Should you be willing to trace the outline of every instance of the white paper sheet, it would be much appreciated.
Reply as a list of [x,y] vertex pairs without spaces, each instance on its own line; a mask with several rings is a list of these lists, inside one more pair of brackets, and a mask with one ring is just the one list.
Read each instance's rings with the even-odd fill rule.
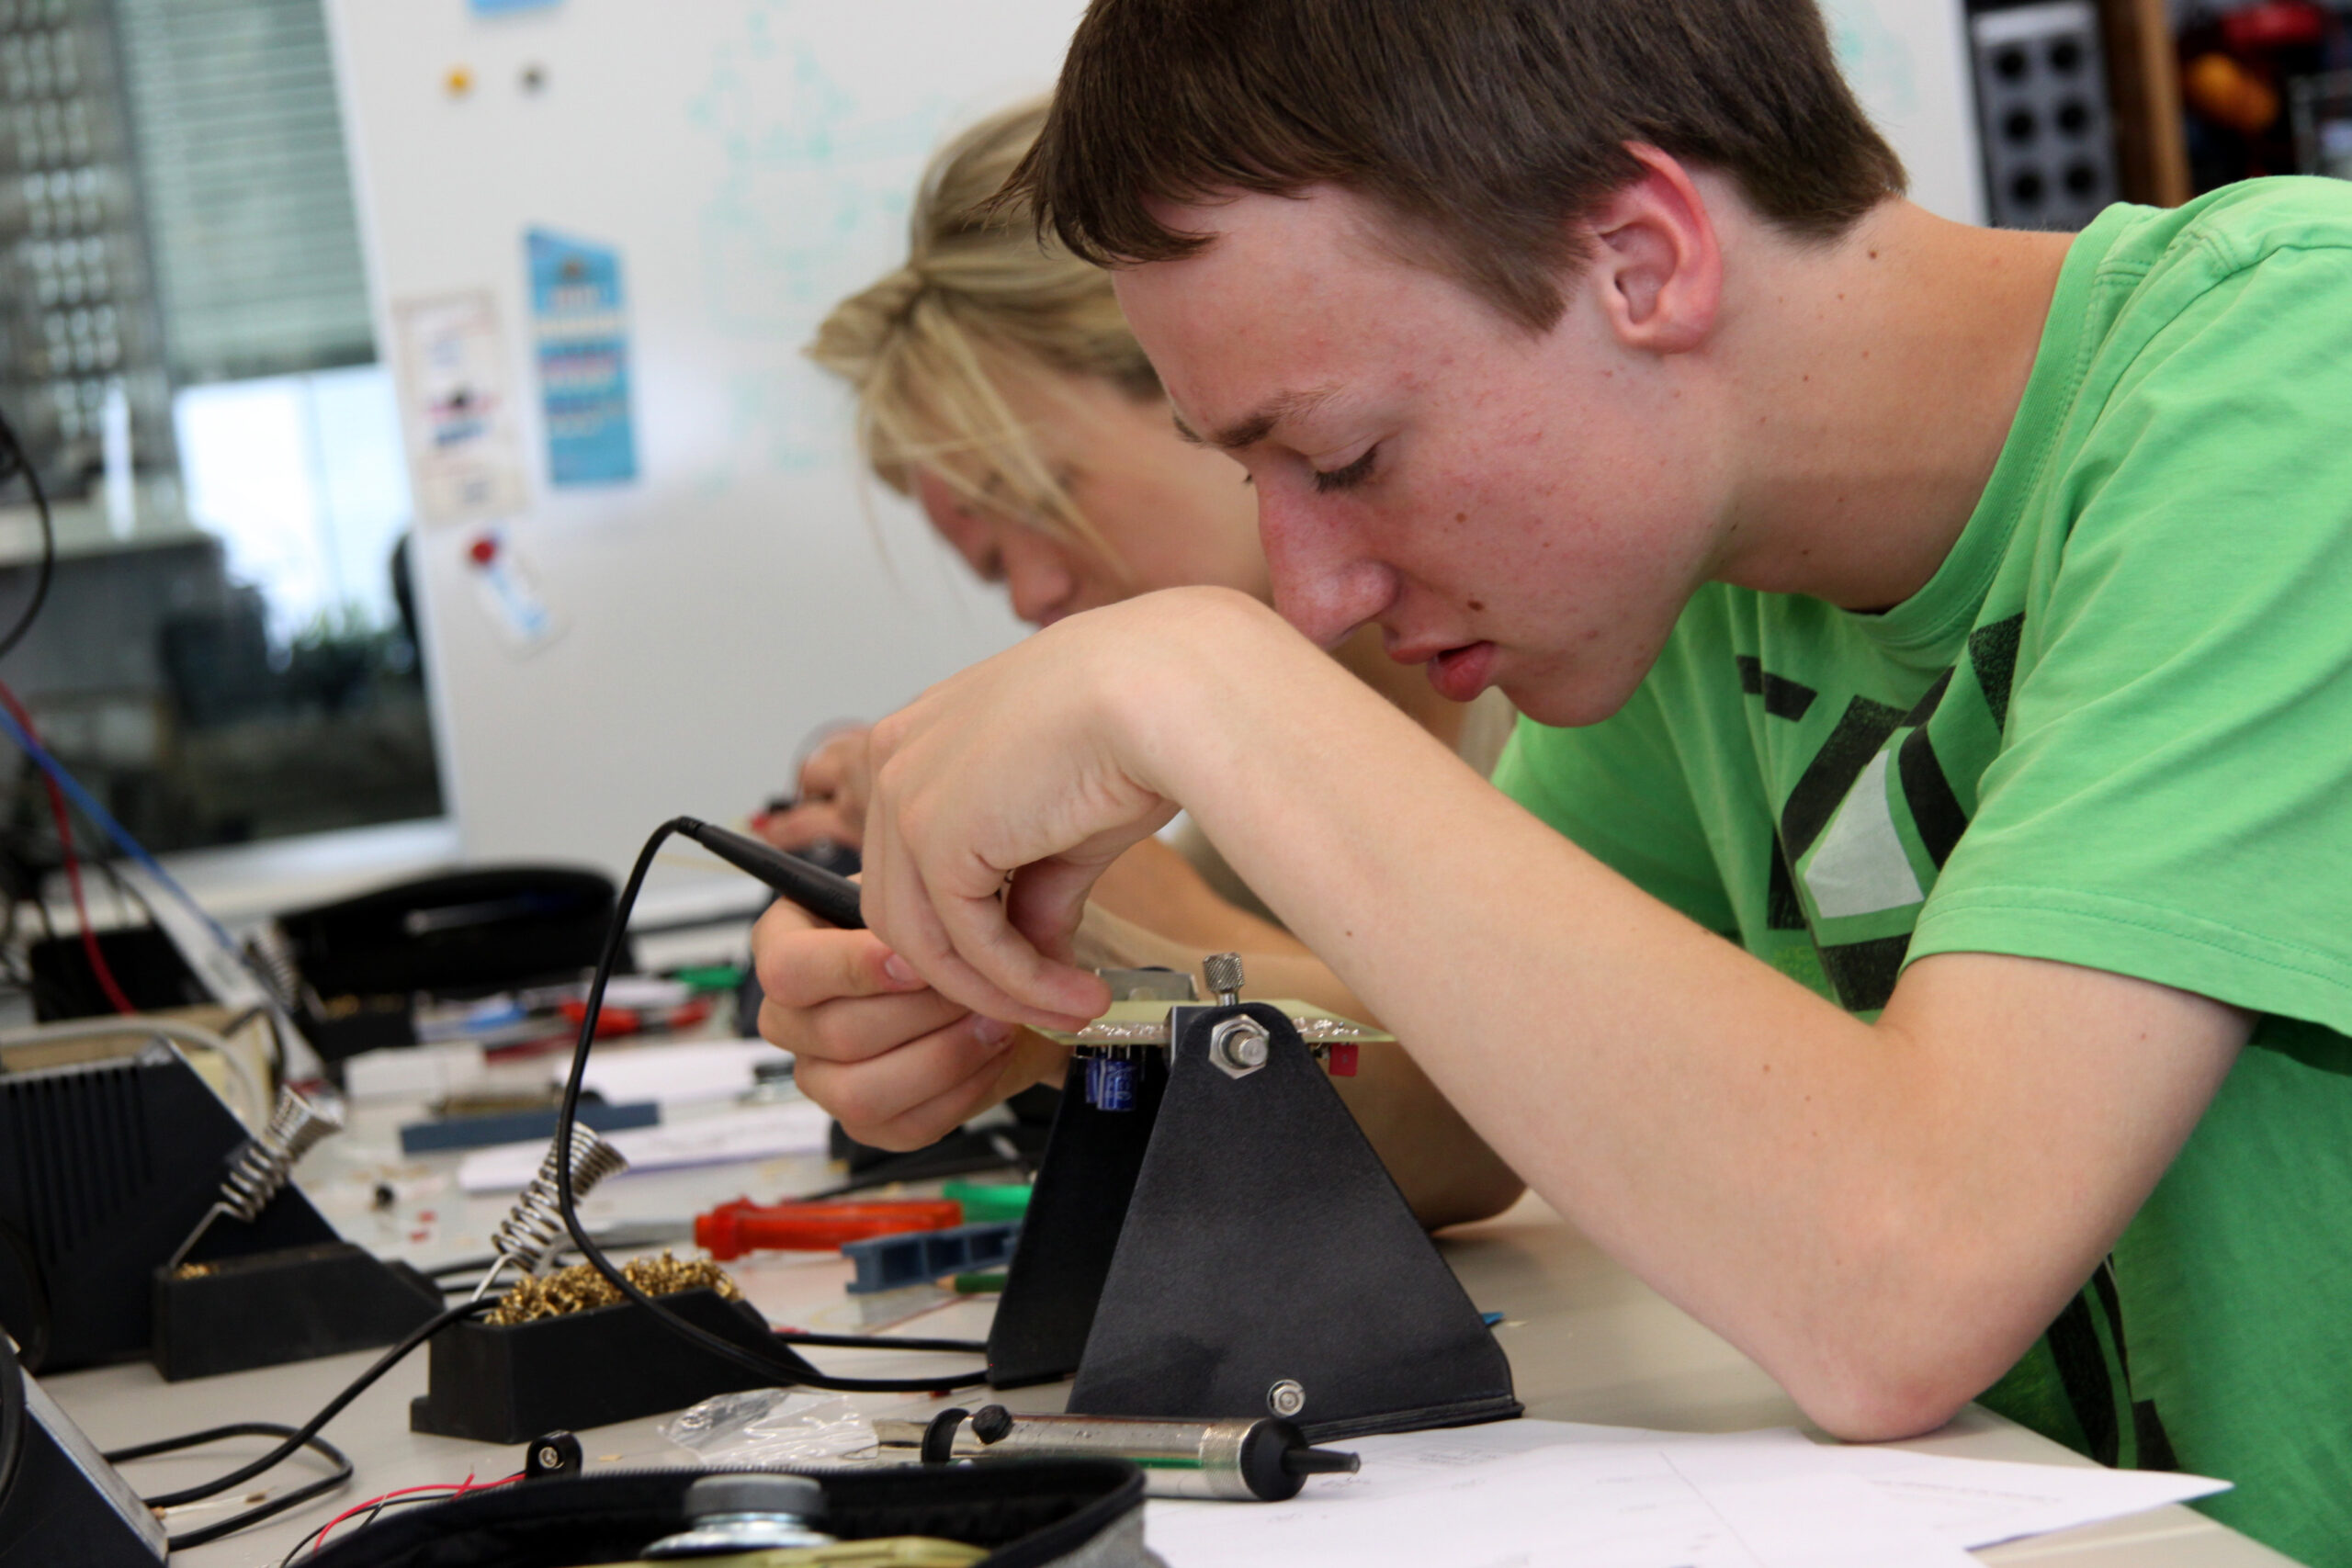
[[1682,1471],[1676,1450],[1641,1442],[1600,1441],[1543,1448],[1517,1454],[1457,1451],[1451,1465],[1383,1466],[1371,1458],[1353,1485],[1313,1483],[1298,1501],[1271,1506],[1152,1503],[1147,1515],[1148,1541],[1174,1568],[1970,1568],[1965,1551],[1907,1522],[1858,1476],[1829,1470],[1751,1482],[1718,1478],[1702,1484]]
[[1248,1506],[1154,1500],[1148,1507],[1148,1538],[1173,1568],[1420,1568],[1436,1562],[1476,1568],[1848,1568],[1965,1565],[1967,1548],[2106,1519],[2224,1489],[2225,1483],[2191,1476],[1958,1460],[1894,1450],[1816,1445],[1791,1428],[1724,1435],[1678,1434],[1543,1421],[1521,1421],[1443,1431],[1368,1438],[1342,1445],[1363,1455],[1358,1475],[1317,1479],[1291,1504]]
[[[755,1069],[761,1063],[784,1061],[783,1053],[763,1041],[721,1040],[650,1043],[616,1050],[601,1047],[591,1055],[582,1085],[614,1105],[653,1101],[671,1104],[726,1099],[744,1093],[753,1088]],[[551,1080],[560,1083],[569,1077],[569,1057],[550,1066]]]
[[2097,1467],[1951,1460],[1889,1448],[1848,1448],[1826,1451],[1885,1498],[1900,1503],[1907,1515],[1948,1539],[1972,1549],[2120,1517],[2228,1490],[2227,1482],[2175,1472],[2108,1470]]
[[[628,1174],[733,1161],[770,1158],[784,1155],[823,1152],[831,1120],[824,1109],[808,1101],[788,1101],[608,1134],[605,1139],[628,1159],[630,1170],[613,1179],[625,1179]],[[458,1168],[458,1186],[469,1194],[517,1190],[535,1175],[549,1145],[547,1140],[483,1148],[467,1156]]]

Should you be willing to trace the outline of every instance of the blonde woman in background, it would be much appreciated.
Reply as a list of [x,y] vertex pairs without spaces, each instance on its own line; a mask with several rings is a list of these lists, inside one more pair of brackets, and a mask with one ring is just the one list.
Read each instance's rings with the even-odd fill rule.
[[[808,353],[855,389],[859,445],[876,475],[919,504],[932,525],[984,581],[1003,583],[1016,615],[1035,626],[1159,588],[1214,584],[1272,599],[1253,497],[1236,463],[1180,434],[1156,376],[1122,317],[1106,274],[1038,238],[1026,210],[989,205],[1044,122],[1042,98],[984,120],[936,156],[913,209],[909,261],[830,313]],[[1189,824],[1177,848],[1149,840],[1126,852],[1096,886],[1085,932],[1094,963],[1161,964],[1193,971],[1205,952],[1243,951],[1255,995],[1299,997],[1363,1019],[1363,1005],[1267,912]],[[1463,1125],[1401,1050],[1366,1052],[1357,1078],[1335,1080],[1425,1223],[1434,1225],[1494,1213],[1518,1196],[1519,1180]],[[1465,707],[1437,695],[1419,671],[1385,657],[1376,629],[1365,627],[1333,655],[1485,774],[1508,735],[1512,715],[1498,693]],[[787,850],[825,840],[857,846],[867,792],[866,731],[856,728],[833,734],[800,770],[797,806],[759,819],[762,834]],[[1040,1039],[1013,1053],[1005,1094],[1027,1086],[1016,1075],[1059,1081],[1050,1046]]]

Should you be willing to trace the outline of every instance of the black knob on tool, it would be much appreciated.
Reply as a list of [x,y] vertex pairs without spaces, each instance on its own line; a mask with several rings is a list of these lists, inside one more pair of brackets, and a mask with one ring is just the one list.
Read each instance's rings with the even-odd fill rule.
[[1242,1444],[1239,1467],[1252,1495],[1264,1501],[1284,1501],[1298,1495],[1308,1474],[1353,1472],[1361,1466],[1358,1455],[1310,1447],[1297,1427],[1286,1420],[1272,1418],[1255,1422]]
[[1287,1473],[1302,1477],[1312,1474],[1355,1473],[1361,1470],[1361,1459],[1357,1453],[1308,1447],[1291,1450],[1283,1454],[1283,1467]]

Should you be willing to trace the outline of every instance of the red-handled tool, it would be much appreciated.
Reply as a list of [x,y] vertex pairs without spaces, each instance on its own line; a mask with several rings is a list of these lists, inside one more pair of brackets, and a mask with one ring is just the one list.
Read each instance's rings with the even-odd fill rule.
[[753,1250],[831,1251],[845,1243],[882,1235],[951,1227],[962,1224],[962,1204],[951,1199],[795,1202],[760,1205],[744,1199],[726,1203],[695,1217],[695,1242],[718,1261],[729,1261]]

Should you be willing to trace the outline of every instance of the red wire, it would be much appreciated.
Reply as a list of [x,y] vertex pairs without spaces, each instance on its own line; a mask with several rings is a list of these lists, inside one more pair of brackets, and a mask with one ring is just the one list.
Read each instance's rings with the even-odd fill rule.
[[[60,843],[64,870],[80,930],[85,953],[107,1003],[122,1015],[135,1015],[139,1010],[120,987],[107,962],[88,914],[66,799],[59,784],[43,771],[43,776]],[[38,742],[39,737],[29,714],[5,682],[0,682],[0,700],[28,735]]]
[[335,1517],[321,1529],[311,1548],[311,1554],[315,1555],[323,1546],[330,1532],[345,1520],[377,1507],[393,1499],[428,1492],[443,1491],[454,1497],[476,1490],[488,1490],[509,1484],[522,1479],[525,1472],[517,1472],[494,1482],[474,1486],[471,1473],[460,1483],[430,1483],[399,1489],[354,1506]]

